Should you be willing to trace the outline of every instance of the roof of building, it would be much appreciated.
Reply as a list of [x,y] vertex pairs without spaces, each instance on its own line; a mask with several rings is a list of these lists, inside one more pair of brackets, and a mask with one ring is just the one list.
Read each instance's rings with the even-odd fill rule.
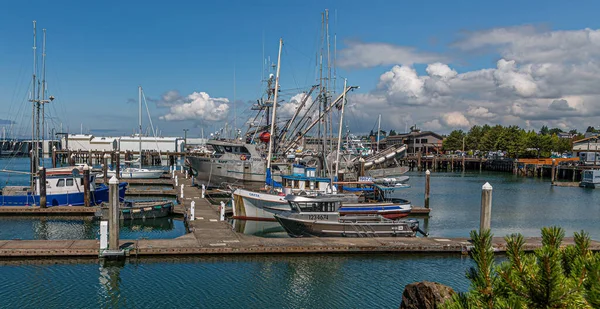
[[433,136],[440,140],[444,138],[441,135],[431,131],[412,131],[414,132],[400,134],[386,137],[386,138],[393,139],[402,139],[410,137],[413,138],[421,137],[426,136]]

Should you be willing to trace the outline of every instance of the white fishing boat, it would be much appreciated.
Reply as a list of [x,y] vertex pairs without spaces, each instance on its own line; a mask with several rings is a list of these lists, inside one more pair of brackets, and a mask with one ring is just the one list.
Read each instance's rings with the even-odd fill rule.
[[584,170],[582,175],[582,179],[580,183],[580,187],[593,188],[599,188],[600,186],[600,170]]
[[291,211],[281,212],[274,215],[276,219],[291,237],[385,237],[414,237],[418,231],[425,235],[419,228],[419,224],[417,220],[413,219],[403,220],[393,220],[387,219],[379,215],[356,215],[354,216],[342,215],[339,211],[342,205],[342,201],[332,196],[321,197],[315,198],[289,195],[284,198],[289,203]]

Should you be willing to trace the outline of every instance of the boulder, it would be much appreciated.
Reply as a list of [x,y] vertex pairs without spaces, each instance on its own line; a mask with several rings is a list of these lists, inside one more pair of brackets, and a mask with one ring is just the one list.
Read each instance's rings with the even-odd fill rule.
[[402,301],[399,309],[434,309],[441,308],[441,306],[446,300],[450,299],[455,292],[453,289],[447,286],[434,282],[422,281],[424,282],[417,282],[406,285],[402,297]]

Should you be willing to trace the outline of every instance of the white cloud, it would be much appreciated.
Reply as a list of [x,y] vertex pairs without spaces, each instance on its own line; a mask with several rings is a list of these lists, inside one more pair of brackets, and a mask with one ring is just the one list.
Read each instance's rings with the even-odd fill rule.
[[[299,93],[290,98],[289,102],[281,103],[278,106],[277,113],[278,117],[287,118],[292,117],[295,112],[302,102],[303,99],[307,97],[307,93]],[[313,102],[313,97],[308,97],[305,104],[302,109],[301,113],[306,113]]]
[[490,119],[496,117],[496,114],[490,112],[487,108],[479,106],[479,107],[470,106],[467,110],[467,115],[472,117],[486,119]]
[[470,122],[462,113],[458,112],[451,112],[444,114],[441,118],[441,122],[448,127],[453,128],[459,127],[460,128],[467,128],[471,126]]
[[369,43],[354,41],[346,43],[347,47],[339,51],[339,56],[337,64],[341,67],[346,68],[366,68],[379,66],[396,64],[411,65],[415,63],[426,63],[445,60],[445,57],[431,53],[421,52],[412,47],[399,46],[385,43]]
[[183,120],[204,121],[220,121],[226,119],[229,109],[229,100],[226,98],[212,98],[205,92],[194,92],[183,99],[182,97],[179,102],[171,106],[169,112],[165,115],[160,117],[160,119],[168,121],[179,121]]

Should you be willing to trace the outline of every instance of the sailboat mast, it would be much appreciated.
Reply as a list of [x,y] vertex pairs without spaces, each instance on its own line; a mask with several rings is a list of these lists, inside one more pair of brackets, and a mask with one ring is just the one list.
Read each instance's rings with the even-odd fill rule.
[[142,163],[142,88],[143,87],[139,86],[139,112],[139,165],[141,169]]
[[36,35],[36,22],[34,19],[33,24],[33,68],[32,89],[31,93],[32,111],[32,128],[31,151],[30,157],[31,163],[31,172],[30,181],[32,188],[32,192],[34,185],[34,175],[37,171],[37,159],[35,141],[35,122],[36,124],[35,113],[36,99],[35,97],[37,64]]
[[275,81],[274,97],[272,111],[272,118],[270,130],[270,135],[266,168],[269,170],[271,166],[271,161],[273,146],[276,118],[276,112],[279,84],[281,57],[282,48],[283,42],[282,38],[280,38],[279,47],[277,67]]
[[[336,156],[335,167],[336,165],[335,172],[335,176],[337,176],[339,172],[339,163],[340,153],[341,143],[343,124],[344,111],[345,107],[346,99],[346,91],[344,91],[343,94],[341,109],[341,113],[340,117],[338,135],[337,147]],[[347,83],[347,79],[344,79],[344,90],[346,89]],[[334,175],[332,175],[333,179]]]
[[[42,131],[40,137],[41,137],[42,153],[42,157],[44,152],[45,136],[45,111],[46,79],[45,81],[46,75],[45,65],[46,49],[46,29],[43,29],[43,35],[42,58],[42,85],[41,89],[42,95],[41,100],[41,114],[42,120],[41,125]],[[43,162],[40,158],[40,165],[43,165]],[[39,129],[38,132],[39,135]]]

